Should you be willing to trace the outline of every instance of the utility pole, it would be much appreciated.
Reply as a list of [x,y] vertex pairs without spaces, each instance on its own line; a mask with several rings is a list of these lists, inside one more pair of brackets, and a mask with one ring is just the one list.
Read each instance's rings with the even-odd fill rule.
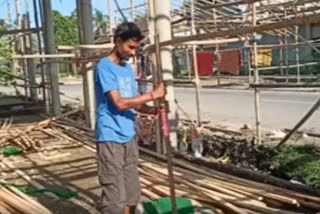
[[[172,50],[172,46],[167,46],[165,47],[161,47],[160,49],[162,65],[163,74],[163,78],[167,85],[167,99],[169,103],[170,112],[169,116],[170,126],[170,139],[172,147],[176,150],[177,148],[177,135],[176,131],[177,123],[176,116],[177,116],[174,92],[173,79],[173,73]],[[164,41],[171,40],[172,36],[171,31],[171,27],[170,6],[171,0],[163,0],[161,1],[157,0],[153,0],[154,7],[155,13],[154,11],[155,17],[155,32],[158,32],[159,38],[160,43]]]
[[[54,22],[52,12],[51,4],[51,0],[43,0],[43,9],[42,7],[44,14],[44,27],[45,25],[44,31],[46,51],[45,53],[48,54],[56,54],[55,32],[54,27]],[[61,113],[60,99],[59,92],[59,84],[58,79],[57,64],[53,62],[49,62],[48,64],[47,62],[47,70],[50,82],[51,95],[52,101],[52,113],[57,116],[62,114]]]
[[[89,70],[84,72],[83,75],[84,90],[85,112],[86,120],[88,127],[89,127],[93,130],[95,127],[96,116],[95,113],[95,101],[94,78],[94,74],[93,70]],[[92,13],[92,9],[91,0],[80,0],[82,1],[77,0],[79,1],[79,6],[80,12],[78,9],[78,12],[82,18],[81,21],[80,26],[82,27],[83,35],[83,39],[80,44],[93,44],[94,42],[93,28]],[[85,56],[86,55],[90,54],[89,50],[84,52]]]

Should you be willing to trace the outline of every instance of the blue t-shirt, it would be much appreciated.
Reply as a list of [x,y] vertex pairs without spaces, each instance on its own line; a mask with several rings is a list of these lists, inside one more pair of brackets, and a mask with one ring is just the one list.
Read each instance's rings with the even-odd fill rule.
[[126,63],[125,65],[121,66],[114,63],[107,58],[103,58],[98,64],[96,68],[95,77],[97,109],[96,114],[97,118],[96,131],[96,141],[99,143],[108,142],[125,143],[130,142],[135,135],[135,112],[133,108],[127,111],[118,111],[108,95],[110,91],[118,90],[123,98],[134,97],[138,95],[137,86],[137,81],[136,83],[134,72],[130,65]]

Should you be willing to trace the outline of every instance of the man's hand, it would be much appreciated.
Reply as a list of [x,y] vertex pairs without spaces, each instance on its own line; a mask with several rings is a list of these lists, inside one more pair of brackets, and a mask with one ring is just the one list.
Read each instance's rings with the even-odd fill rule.
[[157,107],[154,107],[150,106],[143,104],[145,105],[142,105],[135,109],[139,112],[139,113],[153,115],[157,115],[159,112]]
[[153,98],[156,99],[160,99],[165,97],[167,93],[166,87],[164,83],[160,83],[152,93],[153,94]]

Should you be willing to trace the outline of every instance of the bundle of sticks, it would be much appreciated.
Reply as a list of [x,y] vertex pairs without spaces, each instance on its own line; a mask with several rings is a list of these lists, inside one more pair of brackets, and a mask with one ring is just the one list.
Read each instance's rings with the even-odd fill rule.
[[[216,213],[235,214],[245,214],[264,213],[268,214],[275,213],[287,214],[310,213],[316,213],[320,211],[320,197],[300,192],[298,192],[241,178],[224,173],[188,162],[184,160],[175,159],[174,164],[176,188],[176,193],[178,197],[185,197],[193,200],[196,205],[210,208]],[[82,126],[78,122],[74,120],[74,114],[79,114],[79,111],[73,111],[73,117],[71,113],[59,118],[45,120],[39,123],[26,127],[18,133],[10,136],[6,136],[6,143],[11,142],[15,142],[13,137],[18,135],[22,143],[22,135],[28,133],[29,138],[34,131],[39,131],[53,138],[63,139],[66,142],[71,142],[80,144],[94,152],[95,139],[92,131]],[[151,151],[144,148],[140,148],[141,154],[141,159],[139,165],[140,181],[143,188],[142,192],[144,196],[152,200],[162,197],[166,197],[170,195],[168,176],[167,172],[166,157],[157,153]],[[40,141],[35,136],[32,142]]]
[[50,135],[45,129],[49,127],[51,123],[59,119],[62,120],[64,117],[66,121],[67,117],[71,115],[77,114],[82,111],[82,107],[73,111],[68,112],[58,117],[49,118],[44,120],[37,123],[33,123],[29,125],[19,126],[12,126],[12,119],[5,119],[2,123],[0,130],[0,149],[10,145],[11,146],[17,146],[21,148],[25,151],[38,151],[41,147],[44,144],[42,140],[35,137],[30,134],[37,131],[45,132],[45,134]]
[[52,212],[30,197],[14,187],[8,186],[0,186],[0,213],[3,214],[52,214]]

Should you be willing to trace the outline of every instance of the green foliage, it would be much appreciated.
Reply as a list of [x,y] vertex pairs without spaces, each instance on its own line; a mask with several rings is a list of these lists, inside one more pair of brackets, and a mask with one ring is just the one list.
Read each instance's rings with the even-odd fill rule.
[[[10,73],[11,71],[11,67],[13,59],[13,54],[12,50],[9,45],[9,38],[11,37],[6,36],[2,36],[0,39],[0,84],[8,85],[12,79],[12,76],[5,74],[6,73]],[[2,20],[0,20],[0,31],[5,31],[10,29],[12,27],[8,25]]]
[[56,11],[53,11],[53,15],[55,24],[56,34],[56,39],[57,45],[75,45],[79,44],[79,37],[77,25],[77,18],[74,16],[63,16],[60,12]]
[[96,36],[100,36],[101,35],[106,34],[107,30],[109,26],[109,18],[103,14],[100,10],[96,9],[95,11],[95,15],[94,20]]
[[3,65],[5,63],[12,62],[13,53],[8,44],[5,40],[1,40],[0,38],[0,64]]
[[273,167],[272,173],[276,176],[288,179],[293,179],[318,188],[320,187],[320,149],[315,147],[309,146],[297,146],[299,147],[291,146],[285,146],[279,149],[278,154],[274,159],[272,169]]
[[3,84],[7,85],[12,79],[12,77],[8,75],[5,75],[4,72],[8,72],[7,73],[11,72],[10,65],[11,67],[12,61],[13,53],[6,40],[0,39],[0,79]]

